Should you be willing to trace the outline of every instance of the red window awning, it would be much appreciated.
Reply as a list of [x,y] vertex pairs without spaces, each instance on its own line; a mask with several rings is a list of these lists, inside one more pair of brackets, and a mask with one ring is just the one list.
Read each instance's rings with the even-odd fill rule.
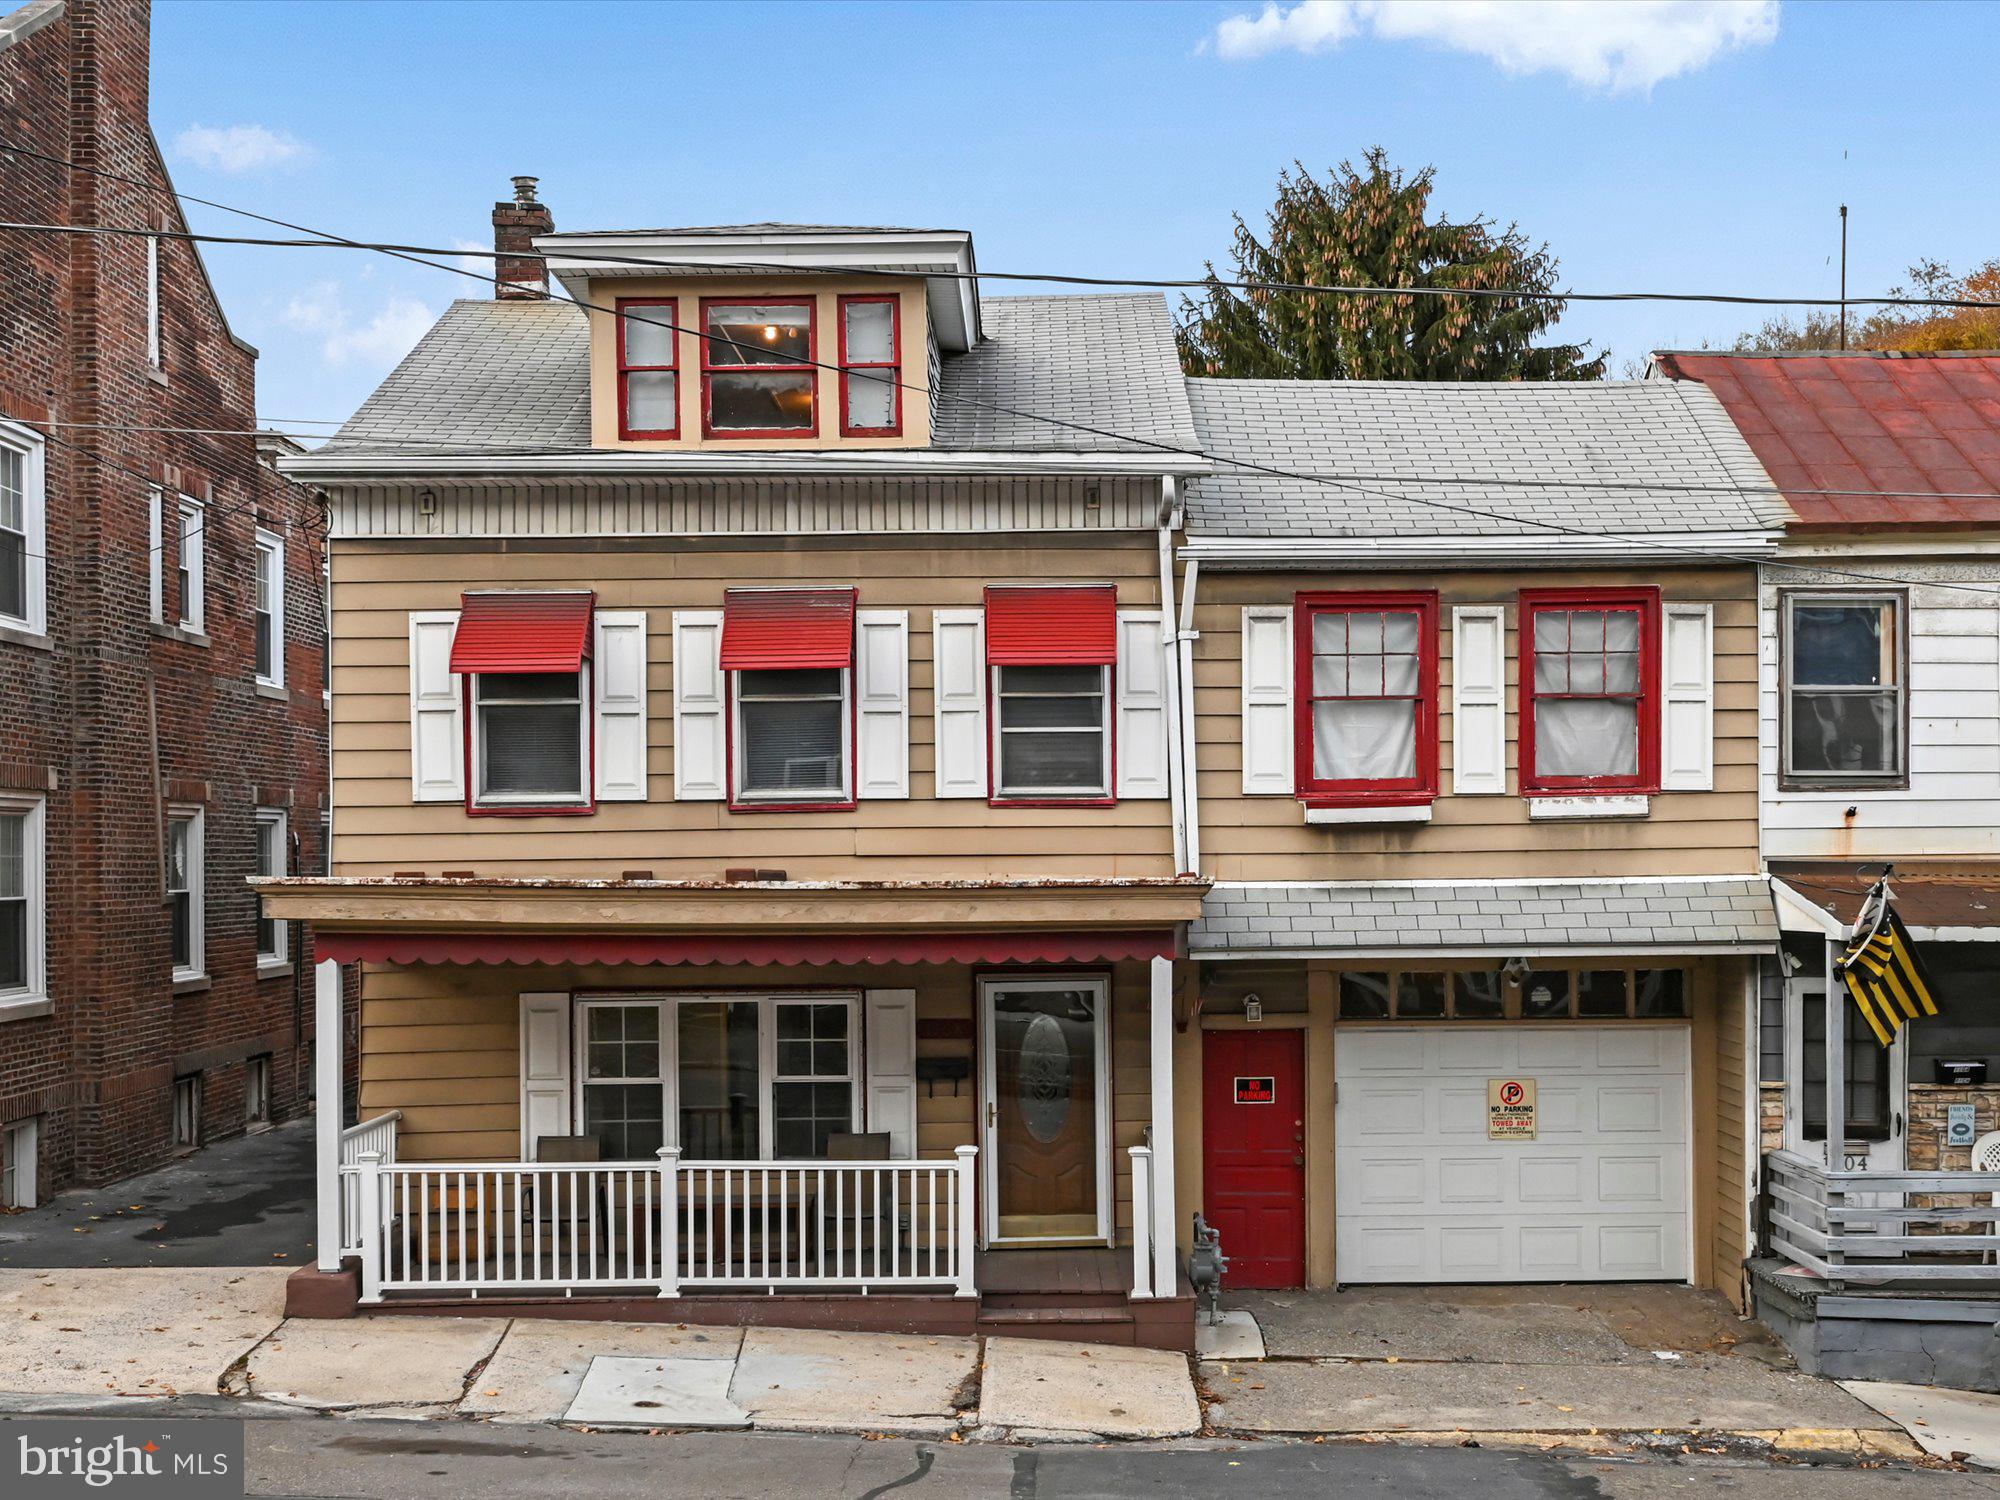
[[579,672],[583,660],[589,655],[594,594],[587,591],[567,592],[481,592],[464,594],[449,664],[452,673],[502,673],[550,674]]
[[732,589],[726,590],[720,664],[724,670],[760,670],[847,668],[853,661],[856,590],[852,588],[772,589]]
[[1092,963],[1177,956],[1176,934],[1170,929],[1087,932],[725,934],[532,933],[512,932],[466,933],[321,932],[314,933],[316,960],[410,964],[648,964],[739,965]]
[[1114,664],[1117,657],[1116,587],[1105,585],[995,586],[985,589],[985,632],[988,663],[995,665],[1065,665]]

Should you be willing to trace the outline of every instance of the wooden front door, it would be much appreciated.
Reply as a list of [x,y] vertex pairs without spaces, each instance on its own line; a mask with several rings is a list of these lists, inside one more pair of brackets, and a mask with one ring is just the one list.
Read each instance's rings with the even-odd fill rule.
[[1230,1260],[1224,1285],[1239,1288],[1285,1288],[1303,1286],[1305,1237],[1304,1171],[1305,1117],[1302,1030],[1207,1031],[1203,1035],[1203,1213],[1209,1224],[1220,1232],[1223,1253]]
[[1107,987],[1101,978],[985,980],[981,987],[984,1068],[988,1239],[994,1241],[1097,1239],[1107,1233],[1104,1165],[1108,1098],[1105,1041]]

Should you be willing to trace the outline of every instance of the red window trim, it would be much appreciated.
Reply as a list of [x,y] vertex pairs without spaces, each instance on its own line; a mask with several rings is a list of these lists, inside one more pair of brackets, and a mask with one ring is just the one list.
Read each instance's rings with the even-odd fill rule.
[[[817,333],[817,297],[766,297],[738,296],[699,298],[701,361],[701,412],[703,437],[725,439],[815,438],[819,435],[821,410]],[[708,316],[711,306],[805,307],[808,311],[808,365],[714,366],[709,358],[713,342],[708,335]],[[813,379],[812,421],[809,427],[774,429],[715,429],[712,424],[711,375],[718,373],[741,373],[747,370],[765,373],[805,373]]]
[[[1659,646],[1661,596],[1658,587],[1523,589],[1518,596],[1517,626],[1520,652],[1518,757],[1521,795],[1653,794],[1659,790],[1660,738]],[[1639,613],[1638,774],[1624,777],[1541,776],[1537,773],[1535,755],[1535,707],[1539,696],[1534,689],[1534,615],[1542,609],[1634,609]]]
[[1081,808],[1117,806],[1118,767],[1117,662],[1070,664],[1075,665],[1095,665],[1103,672],[1106,751],[1106,793],[1063,796],[1040,794],[1024,796],[1003,794],[999,785],[999,748],[1002,729],[999,714],[999,673],[1008,663],[985,662],[988,728],[987,743],[989,806],[999,808]]
[[595,784],[597,741],[593,686],[590,676],[591,664],[587,661],[579,667],[580,712],[584,715],[588,734],[587,752],[581,772],[584,801],[579,803],[521,804],[510,803],[482,804],[477,801],[477,758],[473,750],[479,709],[474,679],[482,675],[509,675],[505,673],[465,673],[463,688],[463,778],[465,785],[465,813],[471,817],[561,817],[594,815],[599,807]]
[[[1435,802],[1439,785],[1438,728],[1438,592],[1431,591],[1320,591],[1295,595],[1294,652],[1295,785],[1298,798],[1308,806],[1418,806]],[[1314,776],[1312,640],[1311,620],[1315,613],[1416,612],[1418,616],[1419,683],[1417,693],[1416,776],[1379,781],[1321,779]]]
[[[873,437],[901,435],[903,408],[900,379],[901,363],[901,294],[848,294],[837,297],[840,427],[843,436]],[[850,362],[847,349],[846,316],[849,306],[864,304],[887,304],[891,309],[891,361]],[[872,371],[885,370],[889,372],[893,419],[890,425],[883,427],[862,427],[848,425],[849,372],[856,369]]]
[[[725,783],[726,805],[731,812],[754,813],[842,812],[859,808],[858,726],[855,645],[851,638],[847,664],[837,669],[843,673],[843,706],[847,735],[846,779],[848,784],[846,799],[791,801],[741,798],[736,781],[735,738],[738,710],[737,688],[742,669],[724,669],[725,687]],[[858,615],[850,613],[850,628],[858,630]]]
[[[616,342],[618,425],[620,440],[671,440],[680,438],[679,412],[682,383],[678,379],[679,331],[671,335],[672,362],[664,365],[632,365],[627,363],[625,311],[629,308],[666,307],[669,322],[679,327],[678,297],[637,297],[617,299],[614,306],[617,317],[617,338]],[[674,426],[666,429],[633,429],[628,424],[628,375],[634,372],[673,372],[675,376]]]

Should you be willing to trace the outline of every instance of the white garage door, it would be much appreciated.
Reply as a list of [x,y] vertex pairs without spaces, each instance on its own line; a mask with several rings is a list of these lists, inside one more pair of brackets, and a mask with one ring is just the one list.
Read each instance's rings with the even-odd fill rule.
[[[1686,1279],[1688,1274],[1688,1035],[1686,1027],[1617,1026],[1540,1029],[1532,1022],[1474,1028],[1442,1022],[1421,1027],[1341,1028],[1336,1040],[1336,1273],[1340,1282],[1479,1282]],[[1533,1079],[1538,1102],[1535,1139],[1489,1139],[1488,1081]]]

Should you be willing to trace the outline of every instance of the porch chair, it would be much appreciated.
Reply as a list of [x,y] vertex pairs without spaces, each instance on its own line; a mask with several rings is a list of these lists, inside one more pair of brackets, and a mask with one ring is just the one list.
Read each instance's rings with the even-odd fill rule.
[[[813,1216],[830,1261],[836,1246],[842,1247],[856,1270],[874,1267],[876,1247],[881,1247],[885,1269],[891,1235],[901,1244],[910,1225],[909,1204],[900,1205],[893,1212],[886,1198],[877,1205],[873,1192],[847,1193],[837,1200],[830,1190],[816,1206]],[[828,1135],[826,1157],[831,1162],[886,1161],[892,1154],[891,1135],[887,1132],[839,1132]]]
[[[1978,1137],[1971,1148],[1970,1169],[1976,1172],[2000,1174],[2000,1131],[1992,1131]],[[2000,1208],[2000,1189],[1990,1194],[1990,1205]],[[1995,1263],[1995,1253],[1989,1250],[1985,1258],[1988,1263]],[[2000,1232],[2000,1222],[1990,1226],[1989,1232]]]
[[[535,1160],[542,1163],[561,1164],[593,1164],[602,1161],[602,1142],[594,1135],[537,1136],[535,1148]],[[537,1236],[546,1227],[552,1236],[569,1219],[570,1209],[566,1194],[559,1197],[551,1184],[535,1196],[532,1209]],[[587,1252],[591,1229],[590,1204],[578,1203],[575,1207],[579,1247]],[[597,1207],[596,1221],[601,1235],[612,1222],[609,1203],[602,1196],[602,1179],[597,1179],[592,1195]]]

